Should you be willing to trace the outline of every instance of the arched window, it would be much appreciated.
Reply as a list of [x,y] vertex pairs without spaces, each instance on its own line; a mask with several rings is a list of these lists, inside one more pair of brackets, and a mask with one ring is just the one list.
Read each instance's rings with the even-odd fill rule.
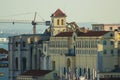
[[15,60],[15,65],[17,71],[18,69],[18,57],[16,57]]
[[23,47],[26,47],[26,43],[27,42],[23,41]]
[[90,68],[88,68],[88,77],[90,80]]
[[57,25],[59,25],[59,18],[57,21]]
[[34,58],[34,64],[36,70],[37,68],[37,55],[35,53]]
[[82,75],[82,71],[80,67],[78,73],[80,77]]
[[22,65],[23,71],[27,70],[26,69],[26,58],[24,56],[22,59],[23,64]]
[[61,25],[64,25],[64,20],[62,18],[61,23]]
[[55,61],[52,61],[52,69],[55,70]]
[[16,41],[15,46],[18,47],[18,42],[17,43]]

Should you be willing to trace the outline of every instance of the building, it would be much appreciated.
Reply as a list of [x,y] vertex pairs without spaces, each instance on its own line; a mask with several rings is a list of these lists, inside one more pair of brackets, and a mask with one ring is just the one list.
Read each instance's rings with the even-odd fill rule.
[[2,48],[0,48],[0,80],[8,80],[9,73],[8,75],[9,72],[8,69],[8,51]]
[[[40,63],[37,63],[39,66],[35,66],[36,63],[32,62],[33,58],[35,53],[33,53],[33,48],[36,47],[35,44],[38,44],[38,40],[42,39],[46,40],[44,39],[49,39],[47,37],[49,36],[45,34],[24,34],[22,35],[21,35],[9,37],[9,65],[10,63],[9,68],[9,80],[16,80],[16,76],[19,74],[21,74],[26,71],[29,70],[35,69],[34,68],[34,67],[41,68],[39,67],[40,65],[38,64]],[[37,56],[38,55],[34,56],[37,57]],[[38,59],[37,61],[39,61]],[[44,38],[43,37],[44,35]],[[39,52],[39,49],[38,50]]]
[[117,29],[118,30],[120,30],[120,24],[92,24],[92,30],[97,31],[113,31]]
[[[38,70],[36,71],[45,70],[49,70],[51,71],[48,76],[49,80],[56,80],[63,79],[74,80],[80,78],[81,76],[86,78],[89,79],[96,79],[98,74],[100,73],[107,72],[109,73],[114,72],[120,68],[120,57],[119,52],[120,44],[119,46],[120,37],[120,33],[117,31],[92,31],[81,28],[80,29],[78,25],[73,22],[69,23],[66,22],[66,14],[64,13],[59,9],[58,9],[51,15],[51,19],[52,21],[51,25],[47,30],[46,28],[45,33],[41,34],[32,34],[24,35],[26,34],[15,36],[9,37],[9,60],[11,65],[9,65],[9,71],[10,73],[9,80],[14,80],[18,79],[23,80],[27,78],[29,80],[34,79],[31,77],[35,77],[37,76],[32,75],[28,76],[24,76],[23,74],[32,70]],[[38,77],[41,77],[40,74]],[[46,80],[48,79],[44,79],[42,80]]]

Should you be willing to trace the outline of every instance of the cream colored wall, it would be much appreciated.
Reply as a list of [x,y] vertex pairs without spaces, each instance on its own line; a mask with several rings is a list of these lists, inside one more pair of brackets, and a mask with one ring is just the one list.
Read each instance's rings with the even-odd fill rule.
[[61,68],[66,67],[66,61],[65,63],[66,60],[65,55],[59,54],[52,54],[50,55],[51,57],[51,61],[55,61],[55,71],[60,71]]
[[117,25],[106,25],[105,23],[104,28],[104,30],[107,31],[111,31],[110,28],[111,27],[112,27],[112,31],[115,31],[113,30],[118,29],[119,26],[120,28],[120,25],[115,24]]
[[[52,20],[53,33],[52,35],[54,36],[61,32],[65,32],[66,30],[66,17],[53,17],[51,18]],[[59,25],[57,24],[57,20],[59,20]],[[63,19],[63,23],[62,25],[62,21]]]
[[[60,26],[61,27],[65,27],[66,25],[66,17],[53,17],[52,19],[54,28],[55,27]],[[57,24],[57,20],[59,20],[60,21],[58,26]],[[63,25],[61,25],[61,21],[62,19],[63,21]]]
[[96,56],[98,55],[94,54],[76,54],[75,59],[76,57],[76,67],[80,68],[78,67],[83,68],[87,68],[94,69],[92,68],[96,69],[97,65],[97,57]]
[[60,27],[62,28],[58,27],[60,28],[56,27],[55,27],[53,31],[53,34],[54,36],[60,33],[61,32],[65,32],[66,31],[66,27]]

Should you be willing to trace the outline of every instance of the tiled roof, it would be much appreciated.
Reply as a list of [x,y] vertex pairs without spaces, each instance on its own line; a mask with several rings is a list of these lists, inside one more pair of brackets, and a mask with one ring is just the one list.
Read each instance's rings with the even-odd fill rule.
[[3,54],[8,54],[8,51],[2,48],[0,48],[0,53]]
[[110,31],[88,31],[87,33],[79,32],[76,34],[79,36],[101,36],[109,32]]
[[[85,33],[81,32],[77,32],[77,35],[80,36],[84,37],[85,36],[91,36],[89,37],[94,36],[101,36],[109,32],[110,31],[89,31]],[[54,37],[72,37],[73,32],[62,32],[58,34]]]
[[51,17],[66,17],[66,14],[61,11],[62,10],[58,9],[55,11],[56,12],[52,14]]
[[62,32],[58,34],[54,37],[71,37],[73,33],[74,32]]
[[20,75],[29,76],[43,76],[51,72],[51,70],[30,70],[26,72]]

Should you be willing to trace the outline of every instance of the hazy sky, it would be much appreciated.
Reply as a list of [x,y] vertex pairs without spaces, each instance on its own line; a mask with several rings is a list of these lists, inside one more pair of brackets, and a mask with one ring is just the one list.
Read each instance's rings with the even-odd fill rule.
[[42,19],[46,20],[50,20],[50,15],[56,11],[56,9],[60,8],[63,12],[65,12],[67,16],[67,20],[68,22],[72,21],[81,22],[90,22],[107,23],[120,23],[120,0],[0,0],[0,19],[6,18],[13,19],[33,19],[34,15],[35,10],[36,11],[39,18]]

